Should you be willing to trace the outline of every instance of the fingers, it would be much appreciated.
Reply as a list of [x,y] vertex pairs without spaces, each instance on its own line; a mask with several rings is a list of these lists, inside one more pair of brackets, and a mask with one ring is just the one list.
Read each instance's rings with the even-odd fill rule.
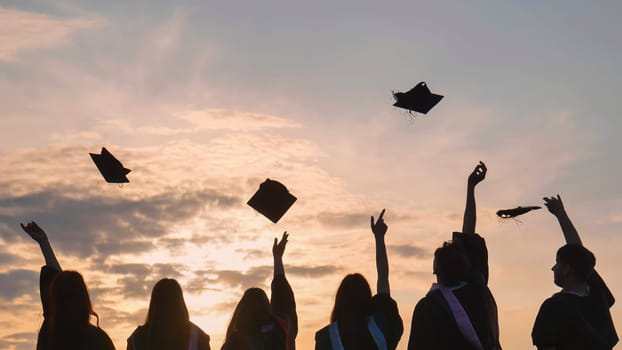
[[285,246],[288,241],[288,236],[287,231],[285,231],[282,236],[281,242],[280,244],[284,246]]
[[384,210],[383,208],[378,218],[378,221],[381,221],[383,218],[385,212],[385,208]]

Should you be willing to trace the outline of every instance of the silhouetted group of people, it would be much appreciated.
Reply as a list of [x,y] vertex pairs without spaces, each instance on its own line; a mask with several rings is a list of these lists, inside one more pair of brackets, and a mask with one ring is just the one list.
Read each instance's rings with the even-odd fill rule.
[[[500,349],[497,305],[488,285],[489,272],[487,247],[483,238],[475,232],[476,224],[475,186],[485,178],[487,171],[485,164],[480,162],[468,177],[466,202],[462,231],[453,233],[452,240],[445,243],[434,252],[433,269],[436,280],[429,292],[415,305],[407,349],[478,349]],[[544,301],[537,315],[532,332],[533,344],[539,349],[576,349],[589,350],[612,349],[618,340],[609,309],[614,304],[614,297],[595,269],[595,256],[582,243],[558,196],[543,198],[547,208],[559,221],[566,243],[557,251],[553,282],[563,289]],[[377,350],[395,349],[404,331],[397,304],[390,294],[388,259],[384,237],[387,232],[383,209],[377,219],[371,216],[371,230],[375,239],[377,276],[377,291],[374,296],[365,277],[357,273],[347,275],[338,287],[329,323],[315,334],[315,350]],[[37,340],[37,350],[77,349],[102,350],[114,349],[114,345],[106,333],[98,326],[99,320],[93,310],[85,282],[79,272],[62,270],[45,233],[35,222],[21,226],[40,245],[46,264],[41,270],[40,289],[44,318]],[[298,331],[298,319],[293,291],[286,278],[283,257],[289,236],[285,232],[280,241],[275,238],[273,246],[274,268],[270,299],[260,287],[246,290],[234,310],[221,350],[295,350],[295,341]],[[210,349],[210,337],[190,321],[181,286],[176,280],[165,278],[154,285],[145,323],[137,328],[127,340],[127,350],[201,350]],[[97,325],[90,324],[91,314],[97,318]]]

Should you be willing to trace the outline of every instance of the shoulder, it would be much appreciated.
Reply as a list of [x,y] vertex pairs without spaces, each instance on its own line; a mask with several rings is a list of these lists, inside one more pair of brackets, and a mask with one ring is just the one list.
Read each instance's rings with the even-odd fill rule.
[[197,331],[199,336],[199,338],[207,338],[208,340],[210,339],[209,335],[205,332],[198,326],[195,324],[191,322],[191,327]]
[[92,349],[104,349],[108,350],[110,349],[114,349],[114,346],[112,340],[104,330],[94,325],[90,325],[88,329],[88,336],[90,345],[89,348]]
[[332,349],[332,347],[330,339],[329,329],[330,325],[326,325],[326,326],[322,328],[315,333],[315,349]]
[[130,339],[134,339],[142,337],[145,331],[144,332],[145,327],[141,325],[142,326],[137,326],[137,327],[128,338],[128,342]]
[[385,293],[380,293],[373,296],[372,299],[371,304],[373,312],[382,312],[386,311],[389,312],[393,312],[397,311],[397,303],[389,294]]

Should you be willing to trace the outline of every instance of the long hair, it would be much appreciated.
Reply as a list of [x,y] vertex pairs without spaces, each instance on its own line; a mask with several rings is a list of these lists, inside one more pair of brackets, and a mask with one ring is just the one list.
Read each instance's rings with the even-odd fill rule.
[[50,304],[50,315],[48,319],[47,330],[46,329],[47,337],[46,349],[75,349],[79,348],[81,339],[88,329],[90,322],[90,315],[97,317],[97,323],[99,320],[97,315],[93,310],[87,287],[81,274],[75,271],[60,271],[51,283],[48,293]]
[[174,279],[164,278],[157,282],[153,288],[148,312],[145,324],[147,331],[147,348],[152,349],[187,349],[190,335],[190,325],[189,314],[183,296],[182,290],[178,282]]
[[370,286],[365,277],[358,273],[354,273],[344,277],[337,291],[334,307],[331,316],[331,322],[339,321],[344,319],[361,318],[367,317],[371,312],[371,305],[372,295]]
[[235,309],[226,333],[225,344],[223,348],[231,342],[235,341],[235,338],[241,336],[247,336],[260,333],[262,326],[269,323],[272,318],[271,304],[265,292],[259,288],[248,288],[245,292]]

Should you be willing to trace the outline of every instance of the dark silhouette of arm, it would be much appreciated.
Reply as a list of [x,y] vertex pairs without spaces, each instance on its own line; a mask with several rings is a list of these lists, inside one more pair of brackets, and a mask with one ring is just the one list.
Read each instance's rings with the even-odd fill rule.
[[288,235],[285,231],[280,242],[275,238],[272,250],[274,259],[274,276],[271,285],[271,304],[274,313],[282,317],[286,316],[289,327],[290,343],[290,348],[293,349],[298,330],[298,323],[295,298],[291,287],[285,276],[283,257],[286,245],[288,241]]
[[474,234],[476,225],[476,213],[475,190],[476,185],[485,178],[487,171],[486,165],[480,161],[468,178],[467,183],[467,189],[466,202],[462,229],[462,233],[469,234]]
[[376,262],[377,274],[377,294],[384,293],[390,295],[388,260],[384,238],[388,228],[384,221],[383,216],[385,212],[384,208],[380,214],[377,221],[373,222],[375,217],[371,216],[371,229],[375,239]]
[[558,194],[555,198],[554,196],[548,197],[544,197],[545,205],[551,214],[553,214],[557,219],[559,223],[566,242],[566,243],[571,244],[575,244],[582,245],[582,242],[577,231],[566,212],[561,198]]
[[41,250],[45,260],[46,265],[57,270],[58,271],[62,271],[61,267],[57,259],[46,234],[35,222],[31,222],[26,225],[20,223],[20,225],[25,232],[35,241],[39,244]]

